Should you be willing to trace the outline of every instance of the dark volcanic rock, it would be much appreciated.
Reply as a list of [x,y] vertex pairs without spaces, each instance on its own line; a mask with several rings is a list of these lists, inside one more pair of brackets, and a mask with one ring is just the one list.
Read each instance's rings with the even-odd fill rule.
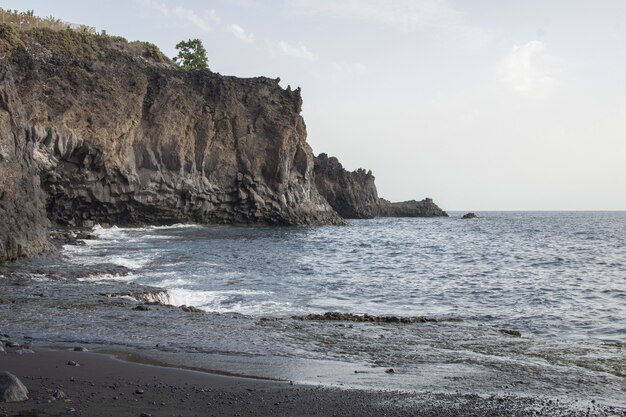
[[344,169],[338,159],[322,153],[315,158],[315,183],[320,194],[328,201],[332,208],[345,218],[403,217],[446,217],[447,213],[440,208],[429,198],[419,201],[413,200],[393,203],[378,196],[375,179],[371,172],[360,169],[351,172]]
[[471,219],[478,218],[478,217],[475,213],[471,212],[468,213],[462,216],[462,219]]
[[404,324],[433,322],[454,321],[463,321],[457,318],[444,318],[440,319],[422,316],[381,316],[366,314],[359,314],[335,312],[327,312],[323,314],[310,314],[302,316],[292,316],[292,319],[296,320],[311,321],[341,321],[364,322],[389,323],[400,323]]
[[381,199],[380,212],[379,217],[446,217],[449,215],[440,208],[430,198],[426,198],[420,201],[411,200],[403,202],[395,202],[393,203],[383,199]]
[[36,160],[35,145],[27,140],[28,116],[23,105],[14,80],[14,68],[4,59],[0,59],[0,257],[0,261],[11,260],[26,256],[32,256],[54,248],[48,241],[46,229],[48,225],[45,209],[45,195],[40,186],[39,168]]
[[320,194],[326,199],[336,212],[345,218],[372,218],[379,215],[379,200],[375,183],[375,178],[370,171],[359,169],[352,172],[345,170],[336,157],[329,157],[324,152],[315,157],[315,183]]
[[[305,124],[300,114],[302,101],[299,89],[281,88],[276,80],[261,77],[248,79],[221,76],[208,70],[185,72],[164,57],[157,59],[146,54],[145,45],[127,43],[113,38],[69,31],[61,37],[51,30],[19,31],[23,45],[2,52],[0,60],[0,216],[0,260],[34,255],[50,248],[46,234],[49,219],[60,225],[88,226],[96,222],[125,225],[164,224],[185,222],[295,225],[310,224],[342,224],[342,220],[318,193],[313,181],[313,155],[307,142]],[[11,28],[0,32],[0,37],[13,33]]]

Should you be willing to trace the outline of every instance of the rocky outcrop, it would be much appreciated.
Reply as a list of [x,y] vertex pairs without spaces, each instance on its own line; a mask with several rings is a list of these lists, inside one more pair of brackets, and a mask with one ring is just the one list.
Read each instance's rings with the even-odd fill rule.
[[322,153],[315,158],[315,183],[320,193],[339,214],[345,218],[406,217],[434,217],[447,216],[447,213],[440,208],[429,198],[419,201],[412,200],[403,202],[392,202],[378,197],[375,179],[371,172],[360,169],[351,172],[344,169],[338,159]]
[[479,217],[475,214],[476,213],[471,212],[468,213],[462,216],[462,219],[474,219]]
[[432,199],[426,198],[420,201],[412,200],[401,202],[390,202],[381,198],[379,217],[446,217],[449,215],[435,204]]
[[39,253],[49,248],[45,235],[47,217],[56,224],[82,226],[97,222],[122,225],[163,224],[182,222],[298,225],[305,224],[339,224],[343,221],[319,194],[313,181],[313,155],[307,142],[305,124],[300,114],[302,102],[300,90],[282,89],[276,80],[261,77],[248,79],[222,76],[208,71],[185,72],[146,44],[70,31],[33,30],[21,33],[3,26],[0,31],[0,92],[0,203],[0,260]]
[[326,199],[336,212],[345,218],[372,218],[378,216],[380,212],[380,202],[375,184],[375,178],[370,171],[360,169],[350,172],[345,169],[336,157],[329,157],[324,152],[315,157],[315,183],[319,192]]
[[438,322],[459,322],[463,321],[462,319],[453,317],[443,318],[438,318],[422,316],[397,316],[391,315],[381,316],[366,314],[360,314],[336,312],[327,312],[322,314],[311,314],[300,316],[292,316],[292,319],[304,321],[342,321],[361,322],[384,323],[400,323],[404,324]]

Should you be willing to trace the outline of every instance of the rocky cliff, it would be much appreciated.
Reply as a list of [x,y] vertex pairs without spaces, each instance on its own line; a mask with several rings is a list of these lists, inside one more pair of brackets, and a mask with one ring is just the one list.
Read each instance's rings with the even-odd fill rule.
[[429,198],[419,201],[413,200],[393,203],[378,196],[375,179],[371,172],[360,169],[353,171],[347,171],[335,157],[330,157],[326,154],[322,153],[315,158],[315,183],[320,193],[339,214],[345,218],[403,217],[436,217],[447,216],[447,213],[440,208]]
[[375,184],[375,178],[370,171],[359,169],[352,172],[345,170],[336,157],[329,157],[324,152],[315,157],[315,182],[318,190],[335,210],[344,218],[372,218],[378,216],[380,212],[380,202]]
[[56,224],[87,225],[97,222],[131,225],[185,222],[259,224],[340,224],[342,220],[317,191],[313,179],[314,158],[306,139],[305,123],[300,115],[302,101],[300,91],[280,88],[277,80],[265,78],[243,79],[223,76],[209,71],[184,72],[148,43],[129,43],[122,39],[67,30],[59,31],[40,29],[21,31],[2,25],[0,30],[0,214],[3,220],[0,230],[0,259],[31,255],[49,248],[45,234],[48,218]]

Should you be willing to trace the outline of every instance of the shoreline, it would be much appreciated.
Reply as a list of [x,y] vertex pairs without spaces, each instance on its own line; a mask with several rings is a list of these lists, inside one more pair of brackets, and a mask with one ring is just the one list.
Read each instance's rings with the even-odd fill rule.
[[[29,400],[21,403],[0,403],[0,416],[46,416],[53,415],[98,416],[146,415],[157,416],[184,416],[233,415],[244,416],[275,415],[400,416],[404,415],[425,416],[465,416],[469,415],[492,416],[626,416],[626,409],[603,406],[590,401],[553,398],[525,397],[510,395],[448,394],[425,392],[404,392],[375,389],[364,390],[297,384],[281,381],[222,375],[189,369],[135,362],[143,356],[137,351],[123,359],[118,355],[96,351],[72,351],[70,346],[62,350],[60,345],[55,348],[35,348],[35,353],[18,354],[11,350],[0,356],[0,370],[10,372],[19,377],[30,391]],[[81,366],[69,366],[68,361],[74,361]]]

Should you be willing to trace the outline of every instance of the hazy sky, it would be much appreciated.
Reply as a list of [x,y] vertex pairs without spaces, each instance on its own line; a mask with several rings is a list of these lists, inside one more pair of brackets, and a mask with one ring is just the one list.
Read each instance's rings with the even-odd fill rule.
[[0,8],[34,9],[36,14],[90,25],[127,38],[152,41],[171,57],[179,40],[199,37],[208,51],[210,69],[227,75],[281,77],[281,85],[301,86],[309,141],[315,153],[324,152],[338,157],[347,169],[366,168],[375,172],[380,196],[394,200],[430,197],[447,210],[545,210],[626,209],[626,1],[379,0],[291,0],[255,1],[145,0],[77,1],[21,0],[0,2]]

